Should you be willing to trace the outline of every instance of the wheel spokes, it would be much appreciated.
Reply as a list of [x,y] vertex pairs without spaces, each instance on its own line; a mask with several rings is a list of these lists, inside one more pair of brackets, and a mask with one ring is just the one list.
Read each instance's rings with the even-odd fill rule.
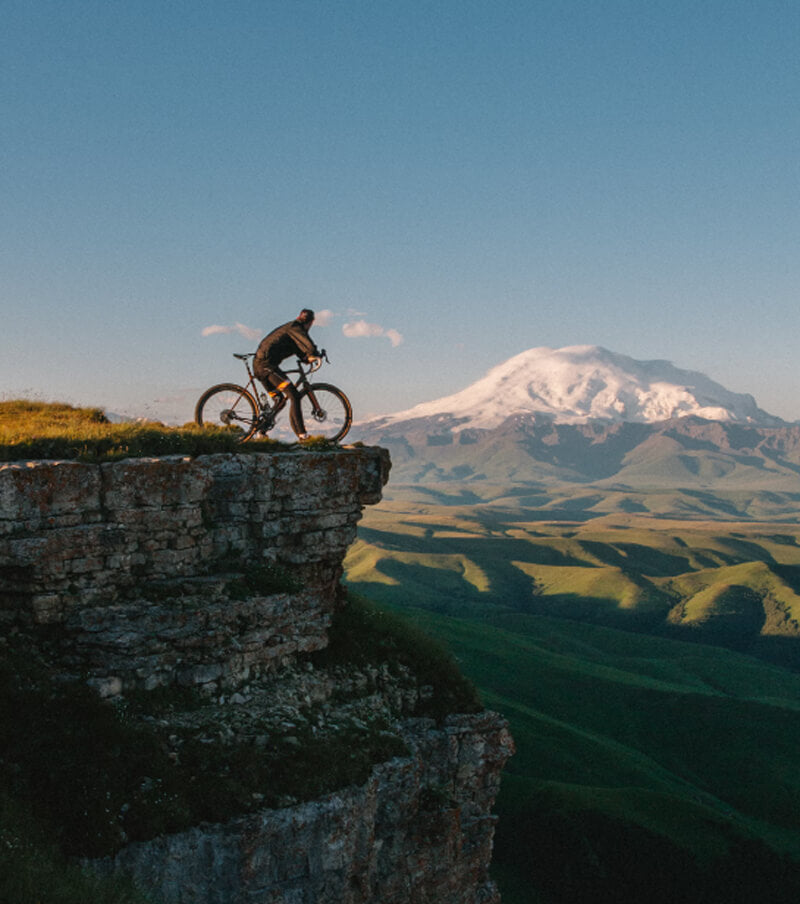
[[256,424],[258,413],[256,403],[243,388],[228,384],[215,387],[206,393],[198,404],[196,419],[199,424],[228,428],[241,435],[241,441],[248,439],[252,434]]

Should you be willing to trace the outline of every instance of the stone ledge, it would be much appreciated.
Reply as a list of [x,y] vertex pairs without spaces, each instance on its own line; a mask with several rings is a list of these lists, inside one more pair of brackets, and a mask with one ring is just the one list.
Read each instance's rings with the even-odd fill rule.
[[304,565],[337,560],[354,538],[362,506],[378,501],[389,470],[388,453],[378,448],[352,448],[320,452],[270,453],[128,460],[99,464],[41,461],[0,465],[0,606],[6,620],[18,618],[36,622],[60,622],[76,606],[114,601],[143,582],[214,572],[214,562],[230,556],[251,564],[280,560]]
[[127,846],[115,857],[89,863],[100,874],[128,873],[142,889],[168,904],[247,904],[256,900],[276,904],[429,904],[499,904],[499,893],[488,875],[495,818],[489,815],[499,784],[500,769],[514,749],[506,721],[493,712],[453,716],[439,729],[428,719],[408,720],[402,734],[413,754],[377,765],[364,785],[346,788],[311,802],[255,814]]
[[[324,647],[331,614],[335,610],[343,556],[354,539],[363,504],[378,501],[390,467],[387,452],[377,448],[348,448],[317,452],[306,451],[134,459],[98,464],[57,461],[20,462],[0,465],[0,628],[63,625],[73,672],[85,671],[103,694],[134,686],[149,688],[175,682],[223,687],[245,678],[253,668],[280,666],[295,654]],[[160,582],[193,581],[225,571],[246,572],[267,565],[277,565],[291,573],[297,592],[261,595],[254,591],[249,600],[238,600],[212,587],[205,594],[189,592],[183,600],[150,600],[147,589]]]

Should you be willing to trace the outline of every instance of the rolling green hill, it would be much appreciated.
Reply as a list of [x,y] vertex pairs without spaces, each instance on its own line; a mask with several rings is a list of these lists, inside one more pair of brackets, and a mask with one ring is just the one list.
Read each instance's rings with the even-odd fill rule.
[[637,515],[604,516],[590,521],[532,521],[527,513],[489,504],[465,506],[434,506],[422,503],[387,502],[367,515],[346,561],[348,580],[360,591],[387,603],[400,604],[407,600],[450,615],[476,614],[498,605],[533,614],[551,615],[668,636],[730,646],[796,668],[800,665],[800,528],[784,524],[659,521]]
[[622,632],[597,626],[498,610],[484,618],[462,619],[403,606],[403,612],[452,648],[466,674],[478,684],[486,704],[509,717],[518,752],[507,768],[499,801],[495,859],[505,904],[528,902],[668,902],[791,901],[800,893],[800,772],[797,768],[800,733],[800,677],[728,650]]
[[[358,591],[411,615],[423,628],[446,642],[481,690],[485,703],[508,716],[518,747],[501,790],[495,860],[505,904],[597,902],[785,902],[800,899],[800,528],[790,523],[659,518],[624,511],[590,517],[610,500],[594,487],[572,496],[577,516],[568,521],[563,505],[551,519],[528,505],[549,497],[530,488],[486,499],[438,486],[435,493],[396,493],[367,515],[345,564],[347,580]],[[679,492],[672,499],[704,503]]]

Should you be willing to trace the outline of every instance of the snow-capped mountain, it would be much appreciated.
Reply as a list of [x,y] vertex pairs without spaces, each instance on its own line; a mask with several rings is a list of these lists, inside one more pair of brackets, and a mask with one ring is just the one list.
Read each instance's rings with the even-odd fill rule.
[[517,355],[490,370],[485,376],[460,392],[367,422],[364,427],[382,429],[413,420],[435,419],[456,433],[468,428],[493,429],[514,415],[534,416],[534,420],[565,424],[579,424],[594,420],[617,422],[652,423],[689,416],[718,421],[736,422],[762,426],[779,426],[785,422],[760,409],[751,395],[731,392],[702,373],[680,369],[665,360],[639,361],[598,346],[584,345],[558,349],[536,347]]

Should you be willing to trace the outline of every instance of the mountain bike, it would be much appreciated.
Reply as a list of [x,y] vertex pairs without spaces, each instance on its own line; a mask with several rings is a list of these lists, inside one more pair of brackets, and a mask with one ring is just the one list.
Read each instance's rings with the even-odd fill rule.
[[[287,405],[288,399],[279,393],[263,391],[249,364],[255,353],[233,354],[236,359],[243,361],[248,375],[246,386],[229,383],[218,384],[205,391],[198,401],[195,410],[195,422],[199,425],[220,425],[229,427],[239,432],[238,442],[245,442],[257,435],[264,436],[275,428],[278,415]],[[338,442],[347,434],[352,422],[352,408],[347,396],[338,388],[328,383],[310,383],[308,377],[321,367],[323,358],[328,361],[326,352],[322,349],[321,356],[306,367],[301,359],[297,358],[297,368],[283,371],[288,375],[297,374],[292,380],[299,393],[302,413],[309,434],[322,437],[332,442]],[[294,439],[294,434],[287,425],[279,425],[278,430]]]

